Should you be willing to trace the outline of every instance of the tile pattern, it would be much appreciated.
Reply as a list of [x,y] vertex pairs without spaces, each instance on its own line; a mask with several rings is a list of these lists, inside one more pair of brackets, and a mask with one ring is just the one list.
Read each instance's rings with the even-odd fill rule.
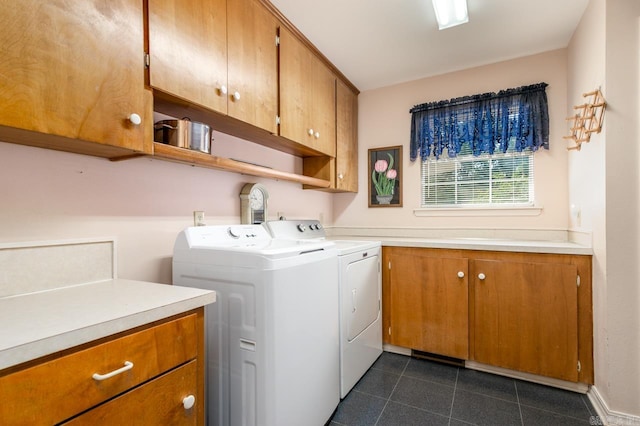
[[409,426],[440,425],[447,426],[480,425],[516,425],[520,426],[537,425],[588,425],[596,414],[587,397],[581,394],[482,372],[451,366],[391,353],[385,351],[338,407],[330,422],[330,426]]

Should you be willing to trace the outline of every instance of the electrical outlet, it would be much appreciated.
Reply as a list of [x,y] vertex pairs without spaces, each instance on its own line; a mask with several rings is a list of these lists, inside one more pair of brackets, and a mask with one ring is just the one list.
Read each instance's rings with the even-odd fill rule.
[[204,221],[205,213],[204,211],[194,211],[194,226],[204,226],[206,225]]

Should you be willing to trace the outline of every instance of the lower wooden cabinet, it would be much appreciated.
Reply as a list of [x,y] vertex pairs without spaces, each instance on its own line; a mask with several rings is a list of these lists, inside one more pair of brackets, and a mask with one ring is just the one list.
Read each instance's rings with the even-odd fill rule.
[[482,363],[577,382],[578,378],[578,332],[577,265],[557,263],[530,263],[493,260],[475,260],[474,264],[473,289],[473,359]]
[[468,359],[468,260],[446,251],[407,248],[396,248],[387,251],[386,263],[388,270],[386,288],[388,292],[389,324],[385,329],[388,343],[445,356],[463,359]]
[[0,372],[0,425],[49,425],[67,421],[71,424],[111,425],[118,424],[204,424],[204,312],[202,308],[176,317],[161,321],[88,344]]
[[84,425],[130,425],[134,424],[145,425],[199,425],[195,407],[187,409],[193,398],[194,402],[197,379],[197,362],[195,360],[170,372],[81,415],[63,424],[71,426]]
[[593,384],[591,256],[487,251],[384,247],[383,302],[384,339],[386,343],[431,353],[573,382]]

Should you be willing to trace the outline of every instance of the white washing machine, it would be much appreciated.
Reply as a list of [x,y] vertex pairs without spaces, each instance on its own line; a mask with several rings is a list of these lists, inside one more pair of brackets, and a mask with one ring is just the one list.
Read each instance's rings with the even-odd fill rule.
[[[340,297],[340,397],[344,398],[358,381],[382,353],[381,277],[381,243],[377,241],[331,240],[335,244],[338,251],[338,261]],[[285,240],[298,239],[302,241],[327,241],[325,232],[318,220],[281,220],[267,222],[266,226],[274,238]]]
[[179,234],[174,247],[173,270],[173,284],[216,290],[217,302],[206,307],[207,365],[207,417],[209,425],[254,425],[277,426],[324,425],[339,404],[339,343],[337,251],[333,243],[326,241],[288,241],[272,239],[265,227],[258,225],[190,227]]

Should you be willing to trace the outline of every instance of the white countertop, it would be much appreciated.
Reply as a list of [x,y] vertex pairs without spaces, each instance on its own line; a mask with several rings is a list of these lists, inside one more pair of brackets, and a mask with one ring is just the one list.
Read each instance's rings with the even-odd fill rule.
[[0,370],[34,359],[184,312],[215,302],[216,296],[214,291],[122,279],[115,279],[27,294],[0,298]]
[[382,228],[362,227],[332,227],[325,228],[328,238],[346,240],[369,240],[380,241],[383,246],[395,246],[471,250],[500,251],[578,255],[593,255],[590,233],[581,231],[571,231],[548,229],[456,229],[450,228],[437,229],[406,227],[386,227]]
[[592,248],[571,242],[557,241],[517,240],[478,238],[464,238],[442,239],[416,238],[394,238],[384,237],[379,240],[381,240],[383,246],[394,246],[453,249],[480,250],[522,252],[559,254],[590,255],[594,254]]

